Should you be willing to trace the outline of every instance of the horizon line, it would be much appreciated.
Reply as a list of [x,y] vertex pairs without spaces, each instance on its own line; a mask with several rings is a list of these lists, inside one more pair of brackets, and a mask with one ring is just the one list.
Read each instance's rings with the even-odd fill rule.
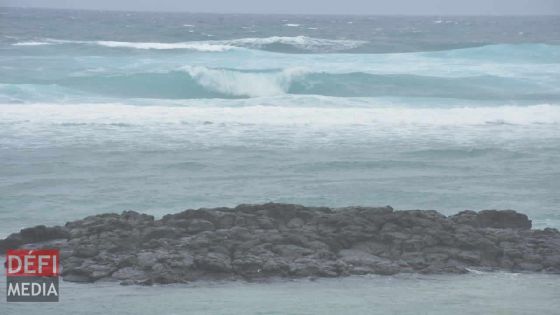
[[4,5],[0,5],[0,9],[23,9],[52,10],[81,11],[104,12],[146,13],[186,14],[235,15],[253,15],[304,16],[349,16],[372,17],[380,16],[389,17],[442,17],[446,16],[461,17],[537,17],[541,16],[550,17],[560,17],[560,13],[542,13],[522,14],[512,13],[494,14],[482,13],[480,14],[456,13],[436,14],[438,13],[422,14],[400,13],[369,13],[365,14],[357,13],[288,13],[240,12],[217,12],[199,11],[177,10],[155,10],[113,9],[101,8],[97,9],[89,8],[68,8],[52,7],[30,6]]

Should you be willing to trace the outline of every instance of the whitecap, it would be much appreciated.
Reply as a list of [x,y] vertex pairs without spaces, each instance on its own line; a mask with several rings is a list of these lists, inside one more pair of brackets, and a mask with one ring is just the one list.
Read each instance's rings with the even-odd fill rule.
[[235,48],[228,45],[218,44],[214,44],[206,42],[191,42],[169,43],[143,42],[129,42],[107,41],[96,41],[95,44],[102,46],[114,48],[124,48],[147,49],[163,50],[182,49],[198,51],[205,52],[221,52],[229,50]]
[[38,46],[48,45],[52,44],[48,42],[32,41],[28,41],[26,42],[20,42],[12,44],[14,46]]
[[[192,50],[206,52],[223,52],[238,47],[253,48],[260,49],[272,44],[282,44],[294,47],[299,49],[320,52],[328,52],[352,49],[367,43],[366,41],[355,40],[314,38],[300,35],[301,36],[278,36],[264,37],[244,38],[224,40],[216,40],[181,42],[166,43],[164,42],[135,42],[113,41],[102,40],[98,41],[80,41],[53,39],[44,39],[45,44],[73,44],[96,45],[113,48],[151,49],[158,50],[166,50],[179,49]],[[210,33],[206,36],[213,36]]]
[[295,48],[312,51],[335,51],[346,50],[356,48],[368,42],[365,41],[338,39],[326,39],[309,37],[300,35],[301,36],[276,36],[261,38],[245,38],[222,41],[222,43],[249,48],[263,48],[267,45],[276,44],[282,44],[291,46]]

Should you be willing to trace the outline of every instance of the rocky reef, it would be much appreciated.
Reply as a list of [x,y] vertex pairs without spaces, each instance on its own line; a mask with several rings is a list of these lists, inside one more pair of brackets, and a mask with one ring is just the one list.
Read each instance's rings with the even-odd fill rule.
[[312,277],[335,277],[360,274],[433,273],[466,273],[468,268],[495,270],[560,273],[560,233],[557,229],[532,230],[530,221],[526,215],[509,210],[464,211],[452,216],[446,216],[435,211],[419,210],[395,211],[390,207],[361,207],[331,208],[269,203],[260,205],[241,205],[234,208],[222,208],[191,210],[165,216],[157,221],[153,216],[125,210],[122,214],[102,214],[67,223],[64,227],[52,227],[38,226],[21,230],[0,241],[0,254],[11,248],[26,247],[59,248],[61,252],[62,274],[64,280],[77,282],[118,281],[124,284],[178,283],[201,280],[258,279]]

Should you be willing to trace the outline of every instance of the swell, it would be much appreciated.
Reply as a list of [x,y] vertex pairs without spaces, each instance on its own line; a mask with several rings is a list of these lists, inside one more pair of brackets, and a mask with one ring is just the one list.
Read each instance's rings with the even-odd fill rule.
[[[10,57],[0,63],[5,74],[0,80],[0,102],[27,102],[49,100],[59,96],[63,99],[81,95],[108,97],[171,99],[247,98],[283,95],[310,95],[344,97],[400,97],[449,98],[469,100],[542,103],[557,103],[560,98],[560,77],[556,75],[560,64],[560,46],[540,44],[522,44],[518,45],[493,45],[481,47],[433,52],[393,54],[317,54],[295,55],[253,51],[245,49],[222,54],[204,53],[195,55],[171,54],[116,56],[112,53],[101,57],[82,56],[63,59],[45,54],[39,58],[25,54],[21,57]],[[305,47],[327,45],[341,45],[346,42],[298,37],[271,37],[267,38],[246,38],[224,41],[208,41],[198,48],[214,51],[224,45],[232,44],[258,47],[288,43]],[[164,49],[177,46],[162,43],[92,42],[50,40],[49,42],[18,42],[21,48],[41,52],[44,43],[61,44],[65,43],[95,45],[102,44],[112,48],[150,49],[155,46]],[[12,66],[13,62],[25,62],[28,66],[18,70]],[[202,45],[202,42],[187,42],[182,46]],[[65,48],[62,52],[72,51]]]
[[447,58],[452,59],[461,58],[501,62],[508,61],[531,61],[537,63],[553,63],[560,62],[560,45],[539,43],[505,44],[494,44],[448,49],[424,51],[383,53],[366,53],[354,50],[367,44],[374,45],[376,44],[360,40],[317,38],[299,35],[301,36],[284,36],[256,37],[216,40],[173,42],[136,42],[105,40],[73,40],[46,38],[35,38],[21,41],[12,41],[10,46],[26,49],[39,49],[51,46],[61,46],[72,45],[116,49],[165,51],[170,50],[187,50],[201,52],[225,52],[240,48],[253,49],[282,53],[299,52],[304,52],[316,54],[325,53],[332,53],[361,52],[357,55],[391,55],[410,56],[414,55],[431,58]]
[[[486,75],[452,78],[411,74],[376,74],[361,72],[342,73],[310,72],[301,68],[292,68],[269,70],[242,70],[196,66],[175,71],[123,74],[94,74],[47,81],[22,82],[14,81],[9,83],[38,87],[32,91],[48,93],[49,88],[110,97],[136,98],[179,99],[223,98],[245,98],[284,95],[312,95],[342,97],[414,97],[437,98],[458,98],[468,100],[483,100],[556,102],[560,100],[560,89],[521,78],[503,77]],[[1,94],[14,93],[25,100],[24,89],[9,88],[5,85],[0,90]]]

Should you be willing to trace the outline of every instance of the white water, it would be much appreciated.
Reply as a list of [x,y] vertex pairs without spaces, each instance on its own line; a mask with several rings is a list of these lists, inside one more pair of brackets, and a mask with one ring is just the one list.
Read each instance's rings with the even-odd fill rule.
[[214,52],[225,51],[237,47],[262,48],[267,45],[278,44],[288,45],[300,49],[312,51],[321,49],[335,51],[355,48],[366,43],[365,41],[347,40],[337,40],[316,38],[304,36],[271,36],[273,37],[253,38],[244,38],[229,40],[199,41],[166,43],[160,42],[128,42],[101,40],[102,41],[79,41],[45,38],[40,41],[27,41],[14,43],[15,46],[27,46],[57,44],[75,44],[96,45],[114,48],[152,49],[159,50],[167,50],[180,49],[193,50],[205,52]]
[[[97,103],[83,104],[35,104],[23,105],[1,104],[0,123],[9,124],[18,124],[26,128],[35,124],[115,124],[148,125],[196,123],[214,123],[268,125],[291,125],[320,126],[327,128],[334,126],[357,125],[374,128],[379,127],[385,128],[415,126],[423,128],[476,126],[495,125],[540,126],[554,132],[560,125],[560,106],[552,105],[479,107],[429,108],[391,107],[366,108],[360,107],[301,107],[265,106],[256,105],[237,107],[205,106],[189,106],[189,102],[185,102],[185,106],[140,106],[121,104],[101,104]],[[206,85],[210,85],[217,90],[240,94],[250,93],[249,86],[243,85],[243,81],[236,85],[229,84],[206,78],[194,68],[193,75],[201,80]],[[265,91],[275,92],[275,82],[269,82],[265,79],[261,81]]]

